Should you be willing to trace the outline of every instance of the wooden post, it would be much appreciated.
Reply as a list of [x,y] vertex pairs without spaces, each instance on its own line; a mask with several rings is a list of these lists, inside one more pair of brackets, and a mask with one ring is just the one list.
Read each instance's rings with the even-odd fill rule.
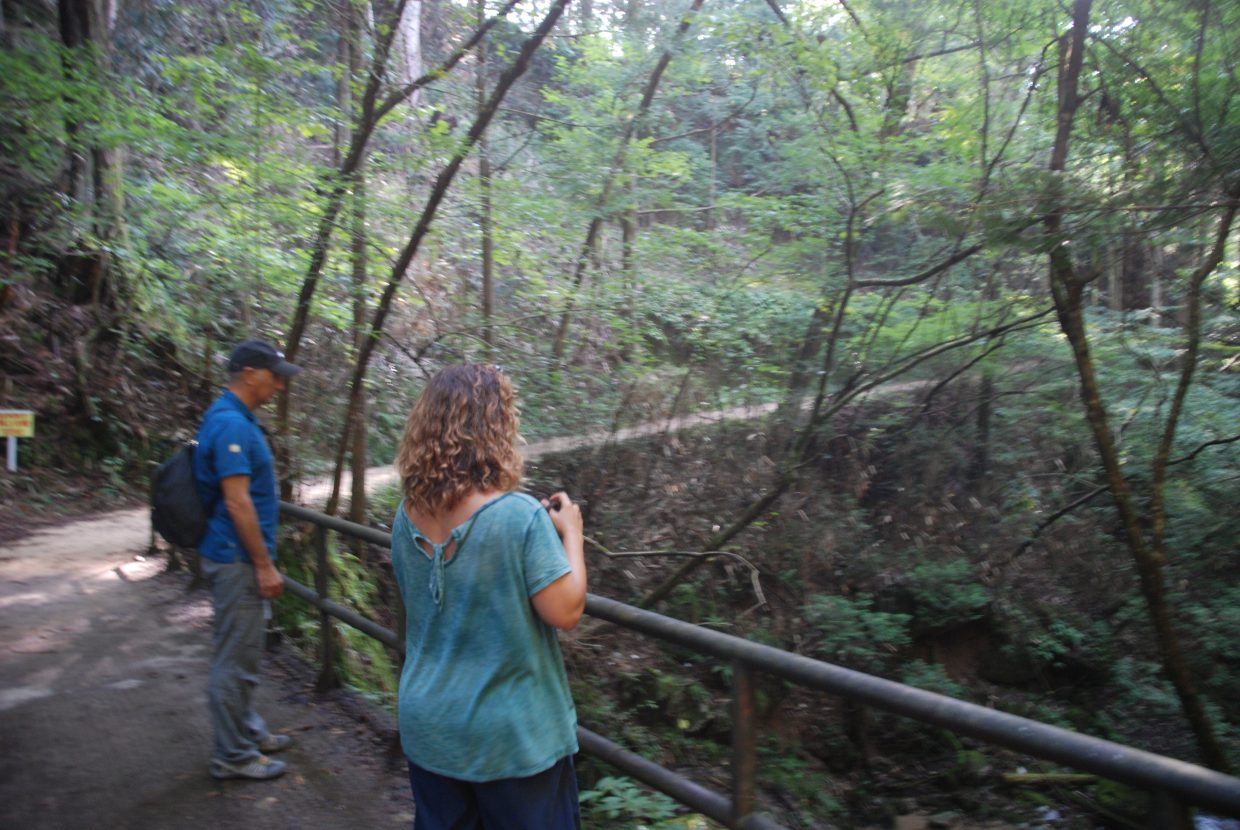
[[[334,672],[334,651],[331,616],[326,610],[320,607],[320,652],[322,664],[316,685],[316,691],[323,692],[338,688],[340,684]],[[316,592],[321,600],[327,599],[328,587],[328,562],[327,529],[317,525],[315,532],[317,563],[315,579]]]
[[1151,809],[1148,826],[1153,830],[1193,830],[1194,824],[1191,814],[1191,810],[1171,792],[1162,789],[1152,792]]
[[738,661],[733,664],[733,763],[732,826],[741,827],[744,819],[755,811],[756,737],[756,727],[754,713],[755,671],[743,662]]

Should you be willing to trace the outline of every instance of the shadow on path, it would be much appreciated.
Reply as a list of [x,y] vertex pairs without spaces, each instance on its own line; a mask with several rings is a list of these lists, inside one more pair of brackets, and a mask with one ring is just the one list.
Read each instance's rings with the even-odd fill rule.
[[211,606],[205,592],[186,593],[187,575],[162,573],[165,561],[141,559],[147,540],[132,533],[135,520],[140,528],[146,511],[122,511],[102,518],[36,534],[0,550],[0,827],[28,830],[77,827],[164,830],[168,828],[408,828],[413,819],[404,768],[388,761],[389,738],[365,722],[367,709],[348,697],[323,701],[312,692],[313,672],[289,653],[278,651],[266,660],[257,704],[274,729],[292,734],[296,744],[282,756],[291,768],[283,778],[271,782],[215,781],[206,773],[212,739],[204,698],[210,647]]

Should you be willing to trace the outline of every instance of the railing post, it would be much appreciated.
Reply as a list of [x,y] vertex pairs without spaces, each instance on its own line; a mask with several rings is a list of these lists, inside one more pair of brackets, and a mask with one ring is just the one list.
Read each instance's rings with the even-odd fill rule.
[[1194,824],[1191,815],[1191,810],[1171,792],[1161,789],[1153,790],[1151,795],[1152,807],[1148,826],[1153,830],[1193,830]]
[[[340,687],[334,671],[334,651],[331,616],[326,609],[320,606],[320,652],[322,664],[316,685],[317,690],[321,692]],[[322,526],[316,526],[315,535],[315,544],[317,557],[315,583],[316,592],[321,600],[326,600],[328,591],[328,559],[327,530]]]
[[733,764],[732,827],[742,827],[741,822],[755,811],[756,739],[756,726],[754,712],[755,670],[743,661],[734,661],[733,666]]
[[406,626],[407,622],[405,605],[403,599],[399,594],[399,588],[397,585],[397,599],[394,617],[394,632],[397,644],[395,651],[395,663],[398,683],[405,661]]

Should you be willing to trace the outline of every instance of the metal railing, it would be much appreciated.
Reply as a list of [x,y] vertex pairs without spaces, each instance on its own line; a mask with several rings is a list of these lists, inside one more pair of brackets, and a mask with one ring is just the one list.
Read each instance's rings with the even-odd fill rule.
[[[1140,788],[1152,794],[1150,827],[1159,830],[1191,830],[1190,805],[1203,807],[1221,815],[1240,818],[1240,779],[1185,762],[962,701],[767,646],[590,594],[584,613],[618,626],[730,662],[733,669],[733,780],[730,795],[720,794],[628,751],[601,736],[579,727],[578,734],[581,749],[716,821],[736,830],[787,830],[756,811],[756,723],[754,715],[754,680],[759,672],[964,735]],[[286,577],[286,589],[318,608],[322,614],[324,667],[332,665],[331,638],[326,635],[329,614],[400,652],[403,637],[326,598],[328,530],[390,548],[390,534],[282,501],[281,510],[286,516],[316,525],[317,592]]]

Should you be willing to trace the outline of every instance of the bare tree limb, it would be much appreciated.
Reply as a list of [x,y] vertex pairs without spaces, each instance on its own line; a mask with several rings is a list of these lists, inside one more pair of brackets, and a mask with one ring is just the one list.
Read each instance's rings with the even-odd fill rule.
[[[828,409],[811,415],[810,421],[802,429],[802,434],[806,436],[859,395],[872,390],[882,383],[934,356],[974,342],[1020,328],[1037,324],[1040,319],[1050,314],[1053,309],[1047,309],[1039,313],[1025,317],[1011,323],[930,347],[908,358],[900,368],[884,374],[869,383],[858,385],[855,381],[848,383]],[[711,550],[718,550],[746,529],[778,500],[791,485],[796,471],[812,460],[808,455],[809,442],[807,438],[798,444],[798,456],[776,472],[775,479],[767,491],[749,505],[732,524],[711,538],[705,546]],[[676,586],[701,565],[701,558],[692,558],[667,577],[637,603],[638,607],[649,608],[664,599]]]
[[1103,484],[1095,488],[1052,514],[1038,524],[1009,560],[1018,556],[1030,548],[1044,530],[1068,514],[1089,503],[1098,496],[1109,491],[1109,485]]
[[704,558],[729,557],[737,560],[747,567],[749,571],[752,585],[760,606],[766,606],[766,601],[760,582],[760,571],[750,560],[738,553],[732,551],[720,550],[691,551],[683,550],[663,550],[629,551],[615,552],[610,550],[587,535],[584,540],[606,556],[615,559],[633,557],[683,557]]
[[[311,256],[284,344],[287,359],[294,360],[298,354],[321,272],[326,262],[332,232],[350,181],[365,154],[371,136],[380,122],[395,106],[418,90],[447,75],[497,22],[503,18],[520,0],[511,0],[436,68],[389,95],[376,110],[375,102],[391,45],[407,0],[400,0],[392,13],[396,16],[381,30],[386,33],[374,57],[358,121],[354,128],[349,150],[327,186],[328,198],[311,247]],[[288,395],[281,394],[280,403],[282,414],[286,411]]]
[[694,0],[689,10],[682,18],[668,48],[662,53],[646,83],[637,111],[626,125],[605,178],[602,189],[595,203],[593,216],[588,227],[586,236],[575,260],[570,287],[553,344],[553,355],[558,361],[564,353],[569,323],[575,304],[575,294],[583,283],[587,267],[594,256],[604,219],[604,212],[610,203],[616,181],[622,171],[632,139],[645,121],[662,77],[674,54],[675,49],[683,39],[705,0]]
[[518,78],[525,73],[535,52],[556,24],[570,0],[556,0],[536,30],[523,44],[517,57],[499,79],[485,106],[481,110],[453,157],[437,178],[426,204],[408,241],[393,264],[388,282],[373,315],[369,333],[359,351],[350,387],[349,403],[336,459],[333,490],[325,510],[330,515],[334,513],[339,500],[339,487],[345,452],[355,416],[364,391],[366,371],[375,346],[380,338],[396,292],[433,221],[440,205],[465,159],[491,121],[499,105]]
[[1210,252],[1190,277],[1187,298],[1187,344],[1181,356],[1181,370],[1158,448],[1152,463],[1151,509],[1152,519],[1151,533],[1155,554],[1161,558],[1166,520],[1165,501],[1165,482],[1170,454],[1187,395],[1195,373],[1201,338],[1201,293],[1204,282],[1222,261],[1233,223],[1240,205],[1240,179],[1230,194],[1232,201],[1219,220],[1214,243]]
[[1168,464],[1172,466],[1187,462],[1192,460],[1203,451],[1210,447],[1224,445],[1240,441],[1240,435],[1236,435],[1228,438],[1208,441],[1201,444],[1191,452],[1178,458],[1171,460]]
[[[1024,542],[1018,548],[1007,561],[1009,562],[1029,549],[1041,534],[1048,527],[1091,501],[1098,496],[1109,491],[1109,484],[1102,484],[1058,510],[1039,523]],[[1240,441],[1240,434],[1231,437],[1203,442],[1190,452],[1167,463],[1172,466],[1191,461],[1209,447],[1229,444]]]
[[[1044,217],[1045,233],[1049,247],[1049,282],[1061,328],[1070,345],[1079,376],[1084,410],[1135,567],[1165,673],[1175,689],[1183,712],[1195,736],[1205,764],[1226,773],[1230,767],[1182,649],[1168,603],[1161,546],[1157,534],[1149,540],[1111,430],[1090,347],[1083,309],[1083,290],[1093,276],[1079,274],[1063,230],[1064,210],[1061,191],[1050,194],[1058,200]],[[1057,126],[1049,169],[1055,176],[1056,190],[1061,189],[1079,97],[1078,91],[1085,44],[1088,34],[1092,0],[1074,0],[1072,26],[1064,36],[1058,87]],[[1191,368],[1186,364],[1176,396],[1191,378]],[[1236,211],[1232,207],[1226,217],[1228,226]],[[1197,336],[1192,328],[1190,338]]]
[[985,248],[984,243],[978,243],[967,248],[958,251],[936,264],[910,277],[890,280],[857,280],[854,286],[859,288],[872,287],[899,287],[911,285],[923,282],[947,270],[953,266],[979,252]]

